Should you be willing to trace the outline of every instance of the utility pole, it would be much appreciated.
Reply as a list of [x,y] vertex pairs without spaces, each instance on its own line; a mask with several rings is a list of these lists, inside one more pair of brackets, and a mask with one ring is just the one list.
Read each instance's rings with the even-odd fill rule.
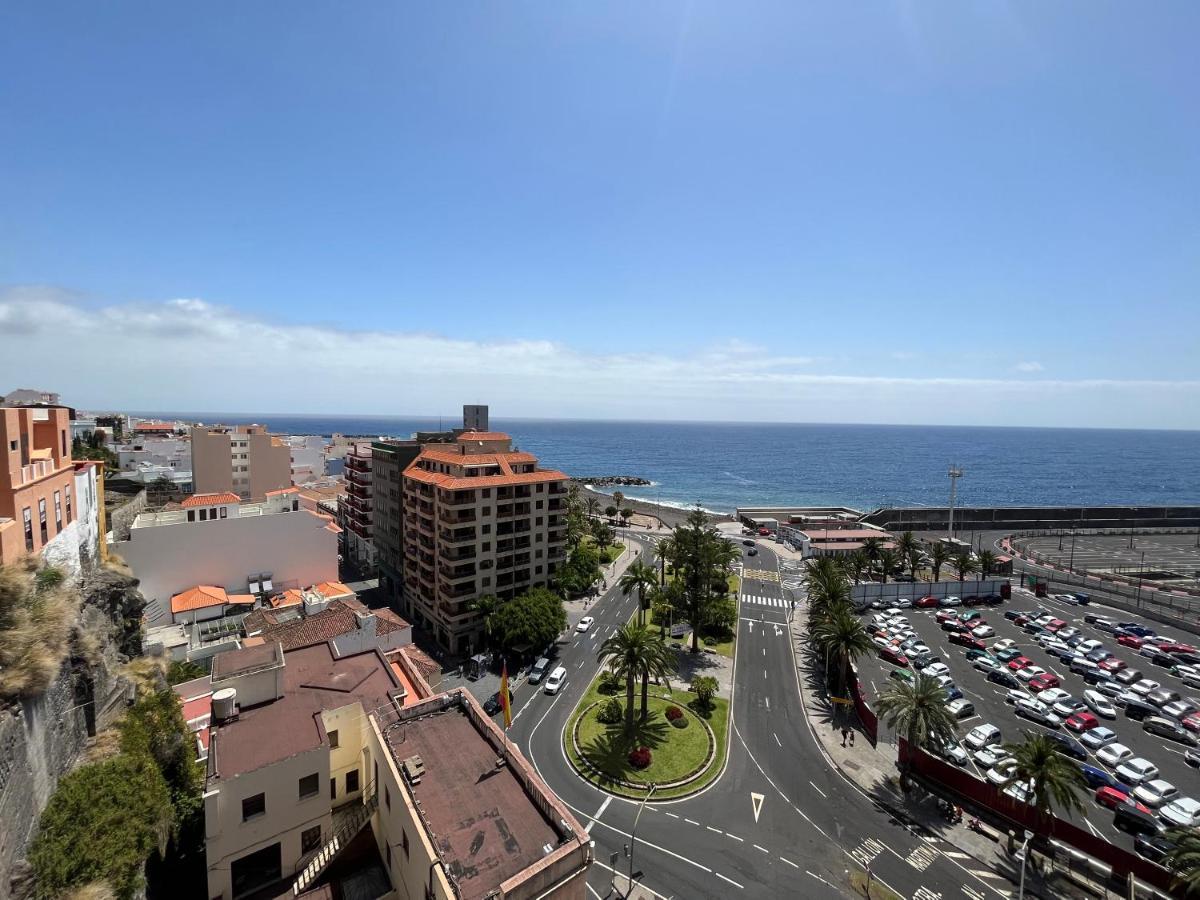
[[648,792],[639,806],[631,832],[630,838],[628,866],[627,897],[631,896],[632,892],[634,873],[634,854],[636,843],[636,833],[639,820],[646,803],[653,794],[656,789],[656,784],[650,783]]
[[956,497],[956,491],[957,479],[962,477],[963,473],[962,469],[952,464],[948,472],[951,486],[950,490],[948,532],[948,538],[954,539],[954,516]]

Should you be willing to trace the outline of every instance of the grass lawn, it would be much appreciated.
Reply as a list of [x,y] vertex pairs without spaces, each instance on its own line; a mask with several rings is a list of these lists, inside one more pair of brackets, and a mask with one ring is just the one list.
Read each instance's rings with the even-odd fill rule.
[[[689,726],[682,729],[675,728],[665,718],[665,710],[671,704],[686,707],[696,696],[687,690],[651,685],[650,715],[633,740],[626,739],[622,733],[622,724],[604,725],[595,720],[598,707],[589,711],[579,728],[579,744],[589,761],[601,770],[625,781],[645,783],[669,781],[684,777],[702,763],[708,752],[708,734],[688,712]],[[716,740],[716,755],[700,780],[672,790],[657,790],[654,797],[665,799],[690,793],[714,779],[721,770],[725,757],[728,716],[728,701],[717,697],[707,722]],[[582,767],[570,736],[582,711],[598,700],[607,700],[613,695],[624,705],[625,697],[623,689],[612,695],[600,693],[598,679],[593,681],[571,718],[564,736],[564,745],[570,758],[590,780],[609,791],[628,797],[640,798],[646,791],[622,786],[600,776],[588,775]],[[640,772],[629,765],[627,757],[632,746],[645,746],[651,748],[652,764]],[[635,709],[640,709],[640,684],[635,694]]]
[[594,537],[590,535],[584,535],[580,543],[596,547],[600,557],[600,561],[603,566],[611,563],[617,559],[625,551],[625,547],[620,543],[608,546],[602,549],[597,546]]

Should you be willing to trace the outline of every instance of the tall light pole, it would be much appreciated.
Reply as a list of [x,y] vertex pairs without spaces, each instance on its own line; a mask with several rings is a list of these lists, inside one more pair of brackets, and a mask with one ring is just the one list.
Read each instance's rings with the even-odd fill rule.
[[636,843],[636,833],[639,820],[646,803],[651,797],[656,789],[656,783],[650,783],[648,792],[639,806],[631,832],[630,837],[627,884],[627,897],[632,895],[634,858],[634,854]]
[[1141,561],[1137,575],[1137,587],[1136,604],[1140,609],[1140,597],[1142,586],[1142,580],[1144,573],[1144,569],[1145,551],[1141,551]]
[[1033,832],[1025,829],[1024,834],[1024,841],[1020,849],[1015,855],[1021,859],[1021,873],[1018,900],[1023,900],[1024,896],[1024,891],[1026,868],[1028,854],[1027,850],[1029,843],[1033,836]]
[[956,498],[956,491],[957,479],[963,476],[963,470],[955,465],[951,465],[948,474],[951,486],[950,490],[948,532],[948,538],[954,539],[954,514]]

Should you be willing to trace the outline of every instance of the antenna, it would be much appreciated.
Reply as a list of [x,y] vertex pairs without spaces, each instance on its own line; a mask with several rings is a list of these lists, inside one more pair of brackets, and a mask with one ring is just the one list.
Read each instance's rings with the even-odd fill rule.
[[954,534],[954,512],[955,508],[957,479],[963,476],[963,470],[952,463],[948,472],[948,476],[950,480],[949,520],[948,525],[948,537],[953,540]]

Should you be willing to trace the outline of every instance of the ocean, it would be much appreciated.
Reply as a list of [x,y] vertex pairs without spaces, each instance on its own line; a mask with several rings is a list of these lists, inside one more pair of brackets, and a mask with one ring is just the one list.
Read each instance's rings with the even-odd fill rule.
[[[697,504],[722,514],[748,505],[842,505],[866,511],[886,505],[943,506],[948,502],[948,468],[953,462],[966,473],[958,481],[959,506],[1140,504],[1145,505],[1200,505],[1200,432],[984,427],[805,424],[663,423],[620,421],[491,419],[491,427],[512,434],[515,445],[538,456],[542,464],[578,476],[632,475],[653,481],[653,485],[621,489],[632,498],[682,507]],[[456,426],[455,419],[393,417],[144,413],[172,420],[264,424],[277,433],[408,437],[413,431]]]

